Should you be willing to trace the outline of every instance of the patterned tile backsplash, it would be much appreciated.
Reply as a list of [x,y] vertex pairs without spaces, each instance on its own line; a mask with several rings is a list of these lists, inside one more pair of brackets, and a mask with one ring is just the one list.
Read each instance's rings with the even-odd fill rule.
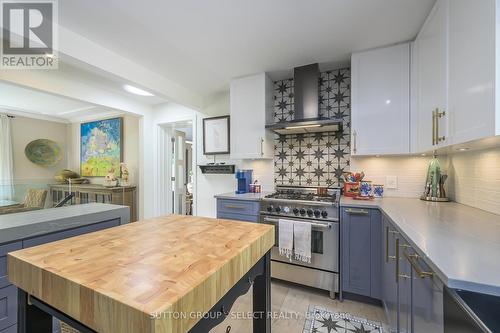
[[[275,141],[275,156],[274,161],[275,185],[307,186],[341,186],[342,173],[349,170],[350,158],[350,68],[342,68],[321,73],[319,83],[319,102],[320,114],[327,118],[343,118],[343,130],[339,132],[331,132],[288,135],[277,135]],[[274,100],[274,118],[276,122],[294,120],[293,78],[274,82],[275,93]]]

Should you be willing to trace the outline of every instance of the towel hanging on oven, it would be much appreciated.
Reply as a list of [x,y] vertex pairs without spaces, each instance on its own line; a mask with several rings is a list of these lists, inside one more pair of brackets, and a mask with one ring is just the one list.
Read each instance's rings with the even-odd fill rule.
[[291,262],[292,258],[293,249],[294,231],[294,221],[290,220],[283,219],[279,219],[279,255],[288,258]]
[[311,263],[311,238],[312,228],[310,223],[298,222],[294,222],[294,232],[293,230],[294,238],[294,248],[295,260],[307,263]]

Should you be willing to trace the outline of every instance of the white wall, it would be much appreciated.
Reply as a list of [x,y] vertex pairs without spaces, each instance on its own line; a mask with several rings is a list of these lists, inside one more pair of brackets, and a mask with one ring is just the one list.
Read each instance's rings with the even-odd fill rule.
[[[230,111],[229,100],[229,94],[225,93],[217,96],[212,99],[208,105],[199,112],[176,104],[171,103],[160,105],[154,108],[153,113],[155,127],[163,123],[190,120],[195,121],[194,131],[194,141],[193,143],[196,147],[196,156],[194,157],[197,165],[213,162],[213,156],[207,156],[203,155],[203,139],[202,128],[203,118],[224,115],[228,115]],[[201,216],[216,217],[216,201],[213,195],[234,191],[236,187],[236,181],[234,175],[203,175],[197,166],[196,171],[195,204],[195,214]],[[228,164],[235,164],[237,168],[250,169],[254,169],[254,179],[258,179],[263,186],[264,190],[271,190],[274,188],[273,173],[273,160],[257,160],[253,161],[249,160],[231,160],[228,155],[216,155],[216,162],[224,162]]]
[[[130,174],[130,184],[138,184],[139,180],[139,117],[128,115],[123,116],[123,161],[127,164]],[[69,168],[75,172],[80,173],[80,128],[81,122],[77,123],[68,124],[68,144],[70,148],[69,161]],[[102,184],[104,179],[103,177],[86,177],[94,184]],[[97,118],[93,120],[100,120],[104,118]]]
[[[398,189],[389,189],[385,188],[384,195],[388,197],[420,197],[424,190],[428,165],[431,158],[430,156],[395,156],[393,157],[351,157],[351,165],[350,170],[354,172],[364,171],[366,175],[364,179],[370,180],[377,184],[386,185],[386,176],[396,176],[398,181]],[[448,162],[446,157],[441,157],[440,160],[443,170],[448,171]]]
[[460,152],[455,153],[449,156],[450,162],[450,176],[449,193],[452,199],[460,203],[488,211],[496,214],[500,214],[500,147],[496,148],[476,151]]

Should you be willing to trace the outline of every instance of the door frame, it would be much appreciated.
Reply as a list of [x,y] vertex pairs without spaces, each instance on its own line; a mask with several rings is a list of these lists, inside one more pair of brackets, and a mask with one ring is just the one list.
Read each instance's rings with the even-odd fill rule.
[[193,216],[197,215],[197,158],[198,144],[197,140],[198,134],[198,117],[196,115],[179,118],[170,122],[164,122],[155,124],[155,140],[157,144],[157,149],[154,160],[154,199],[153,208],[154,216],[164,216],[171,213],[171,208],[170,197],[172,190],[170,178],[171,176],[171,168],[170,161],[167,157],[171,150],[171,143],[167,140],[166,126],[181,122],[191,121],[193,133],[192,156],[193,184]]

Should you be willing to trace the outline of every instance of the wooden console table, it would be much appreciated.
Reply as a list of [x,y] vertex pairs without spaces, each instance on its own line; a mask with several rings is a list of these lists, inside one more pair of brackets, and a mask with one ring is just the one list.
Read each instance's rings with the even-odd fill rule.
[[[128,206],[130,207],[130,221],[133,222],[137,221],[137,209],[136,186],[112,187],[105,187],[101,185],[91,184],[71,184],[71,192],[75,195],[69,204],[73,205],[78,204],[92,203],[93,202],[114,204]],[[70,194],[70,189],[69,184],[49,184],[50,196],[53,206]]]

